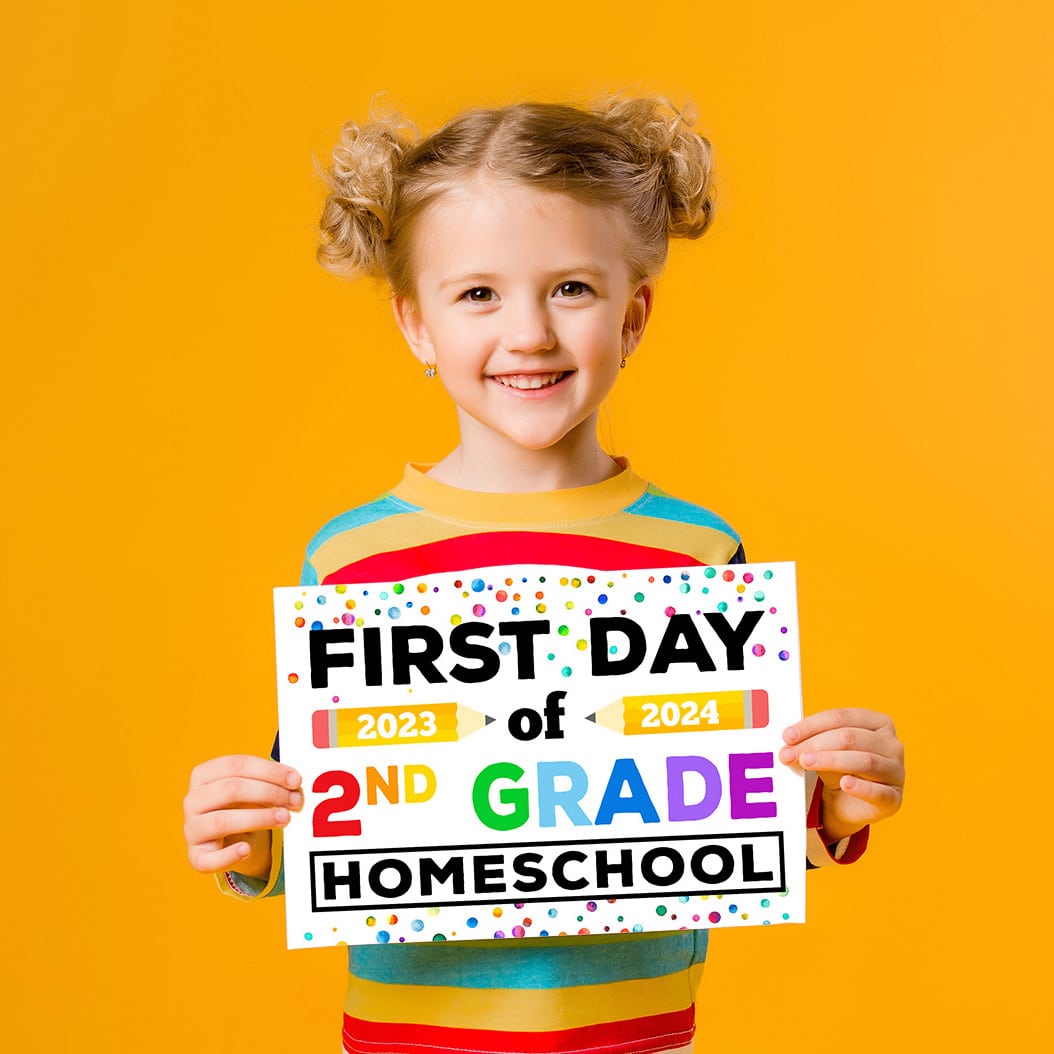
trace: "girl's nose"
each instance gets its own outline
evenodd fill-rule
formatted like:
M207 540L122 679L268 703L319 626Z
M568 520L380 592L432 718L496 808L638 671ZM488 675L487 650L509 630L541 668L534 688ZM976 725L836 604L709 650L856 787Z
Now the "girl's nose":
M505 323L502 341L505 350L526 353L533 353L550 350L555 346L556 341L547 312L537 304L510 305L506 310Z

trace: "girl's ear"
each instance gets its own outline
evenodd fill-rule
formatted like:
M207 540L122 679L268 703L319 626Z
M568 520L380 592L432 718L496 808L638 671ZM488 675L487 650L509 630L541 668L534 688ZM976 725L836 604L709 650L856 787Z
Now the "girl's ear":
M426 366L435 364L435 353L427 330L415 305L408 298L395 297L392 302L395 320L414 356Z
M649 278L639 284L628 304L622 330L622 349L625 358L634 352L643 336L651 311L654 295L654 280Z

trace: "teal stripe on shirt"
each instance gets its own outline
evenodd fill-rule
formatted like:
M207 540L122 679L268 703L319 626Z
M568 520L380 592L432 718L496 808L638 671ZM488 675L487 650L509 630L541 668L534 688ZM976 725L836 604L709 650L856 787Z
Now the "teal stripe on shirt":
M626 508L626 513L708 527L724 534L735 540L737 545L741 540L736 531L725 521L709 510L666 494L649 485L648 490L635 502Z
M311 561L313 555L320 546L334 536L399 514L419 512L419 507L407 503L390 495L386 496L345 513L333 519L320 529L308 544L307 555L302 571L300 584L310 586L319 584L317 573Z
M478 988L545 989L620 982L629 978L642 979L666 976L705 960L708 940L707 929L660 934L621 935L562 938L354 946L349 947L349 970L358 977L381 983Z
M374 501L344 513L330 521L319 530L309 543L307 553L309 557L325 542L337 534L367 525L394 515L422 511L417 507L395 498L390 495L386 495Z

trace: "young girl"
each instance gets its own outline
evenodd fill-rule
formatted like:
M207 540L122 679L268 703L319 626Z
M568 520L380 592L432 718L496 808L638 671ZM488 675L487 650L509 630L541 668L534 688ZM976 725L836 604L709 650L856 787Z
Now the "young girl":
M615 100L591 111L537 103L464 113L423 141L397 119L346 125L335 152L322 226L321 263L331 271L381 276L390 284L397 323L428 378L437 378L456 404L461 442L436 465L411 464L391 492L332 521L310 542L304 584L389 581L477 567L546 563L598 570L743 562L743 549L735 532L713 513L665 494L601 448L597 438L598 409L643 337L670 237L698 238L711 223L711 149L685 116L653 100ZM694 992L707 944L707 930L672 933L352 947L342 1042L347 1052L690 1051L694 1030ZM869 824L898 810L904 776L902 747L887 716L846 708L814 715L785 730L781 760L809 772L810 863L849 862L863 851ZM220 875L222 888L244 898L281 892L281 829L304 801L298 773L276 760L240 756L213 759L195 769L185 803L185 832L193 867Z

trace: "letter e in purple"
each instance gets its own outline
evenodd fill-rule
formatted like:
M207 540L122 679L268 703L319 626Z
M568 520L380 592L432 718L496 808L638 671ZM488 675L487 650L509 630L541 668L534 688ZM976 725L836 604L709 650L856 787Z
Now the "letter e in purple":
M766 768L773 769L773 752L757 753L740 754L734 753L729 755L729 784L731 816L733 820L746 819L771 818L777 816L777 807L775 801L747 801L747 794L773 793L773 781L771 776L759 777L748 777L747 772L753 769Z

